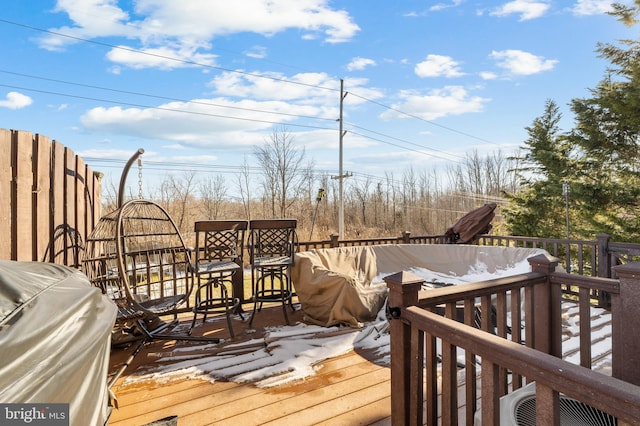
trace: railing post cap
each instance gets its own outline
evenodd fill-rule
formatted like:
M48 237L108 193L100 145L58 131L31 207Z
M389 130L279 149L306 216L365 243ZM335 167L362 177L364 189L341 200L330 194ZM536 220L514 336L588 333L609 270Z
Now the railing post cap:
M425 280L410 272L402 271L385 277L384 280L388 287L397 287L395 286L406 287L411 286L411 285L420 287Z
M615 266L612 268L618 276L624 276L628 278L636 277L640 276L640 262L631 262L629 263Z
M560 263L560 259L547 253L541 253L537 255L529 258L527 260L531 266L538 265L542 266L543 265L555 266Z

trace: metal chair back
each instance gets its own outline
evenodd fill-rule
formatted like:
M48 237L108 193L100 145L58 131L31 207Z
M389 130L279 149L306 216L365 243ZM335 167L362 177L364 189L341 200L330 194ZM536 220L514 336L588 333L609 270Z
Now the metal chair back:
M242 287L234 286L235 282L243 283L243 259L245 232L248 226L248 222L244 220L207 220L195 222L194 229L196 236L195 263L194 271L196 275L197 286L195 292L195 304L193 310L194 315L189 333L195 325L198 314L203 314L203 322L210 313L221 312L225 313L229 330L231 337L235 337L231 320L231 312L238 312L242 318L240 305L243 297L241 291ZM231 284L231 291L227 288L227 284Z
M250 221L249 225L250 229L249 248L250 252L250 263L253 265L267 265L276 263L293 264L295 252L298 252L298 240L296 230L297 224L297 220L293 219L256 219Z
M290 269L294 262L294 257L299 247L296 229L298 222L294 219L257 219L250 221L249 226L250 230L249 247L254 306L252 315L249 324L252 324L256 312L261 309L263 302L281 302L286 323L289 323L285 304L289 304L294 309L292 301L293 291L290 275Z
M208 263L233 261L242 266L245 237L245 233L248 227L248 221L244 220L208 220L195 222L194 229L196 236L196 245L195 256L196 270L200 270L198 267Z

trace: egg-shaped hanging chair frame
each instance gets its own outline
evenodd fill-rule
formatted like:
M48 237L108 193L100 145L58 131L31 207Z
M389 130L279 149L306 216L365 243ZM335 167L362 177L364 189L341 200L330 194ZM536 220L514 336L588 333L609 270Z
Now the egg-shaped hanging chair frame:
M141 311L159 315L175 313L179 311L179 306L186 303L193 287L193 278L190 253L174 221L163 207L149 200L134 199L126 202L119 208L115 233L116 255L120 281L129 302Z

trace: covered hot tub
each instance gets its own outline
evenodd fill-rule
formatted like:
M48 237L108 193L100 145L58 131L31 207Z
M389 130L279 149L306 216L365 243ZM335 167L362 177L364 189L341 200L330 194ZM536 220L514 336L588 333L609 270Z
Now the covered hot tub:
M297 253L292 273L292 278L306 321L322 326L343 325L357 326L374 319L384 304L387 296L387 287L383 280L385 276L404 271L409 271L434 286L463 284L529 272L530 266L526 259L541 254L548 254L544 249L464 245L399 244L318 249Z

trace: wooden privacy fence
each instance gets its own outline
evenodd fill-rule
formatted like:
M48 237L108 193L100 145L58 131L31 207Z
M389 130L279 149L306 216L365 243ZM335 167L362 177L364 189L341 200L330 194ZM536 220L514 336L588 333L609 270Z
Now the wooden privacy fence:
M101 174L92 171L72 150L45 136L25 131L0 129L0 203L3 207L0 211L0 259L24 261L46 261L76 267L80 266L86 238L101 216Z

